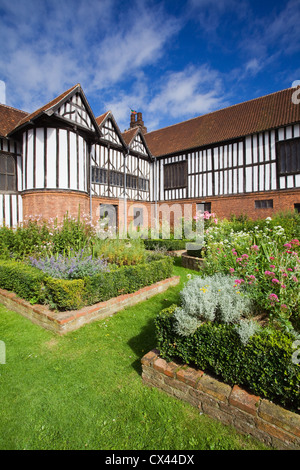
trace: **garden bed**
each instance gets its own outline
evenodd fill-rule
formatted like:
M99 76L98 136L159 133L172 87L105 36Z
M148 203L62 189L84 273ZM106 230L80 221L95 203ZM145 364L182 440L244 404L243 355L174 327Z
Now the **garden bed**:
M16 294L0 288L0 302L10 309L20 314L29 319L34 323L48 330L50 330L61 335L71 331L76 330L82 326L93 321L103 319L127 307L132 306L153 296L158 294L179 283L180 276L172 276L174 277L162 280L152 285L144 287L133 293L118 296L91 306L86 306L78 310L73 310L61 312L50 310L47 306L38 304L32 305L27 301L18 297Z

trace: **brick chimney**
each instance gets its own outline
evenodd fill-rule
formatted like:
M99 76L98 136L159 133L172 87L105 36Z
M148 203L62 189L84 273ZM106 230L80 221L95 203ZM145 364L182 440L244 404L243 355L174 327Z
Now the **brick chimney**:
M130 128L140 127L143 133L147 133L147 129L144 125L144 121L142 119L142 113L140 112L136 113L138 114L131 113ZM137 119L134 118L137 117Z

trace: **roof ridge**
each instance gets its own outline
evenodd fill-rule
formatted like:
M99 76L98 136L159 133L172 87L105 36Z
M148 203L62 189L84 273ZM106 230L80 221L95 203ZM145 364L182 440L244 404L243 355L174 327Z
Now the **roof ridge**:
M6 104L0 103L0 106L2 106L16 111L21 112L25 114L29 114L29 112L22 110L18 108L16 108L12 106Z
M197 116L194 117L171 125L148 132L147 135L155 133L165 129L183 124L200 118L232 108L254 101L263 99L269 96L282 93L292 89L292 87L276 91L260 97L254 98L247 100L222 108Z

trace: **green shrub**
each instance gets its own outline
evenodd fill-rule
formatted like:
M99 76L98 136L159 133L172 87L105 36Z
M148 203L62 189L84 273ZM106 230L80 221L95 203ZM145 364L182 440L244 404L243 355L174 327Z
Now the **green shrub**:
M134 266L123 266L108 273L101 273L85 279L86 303L90 305L99 302L104 301L110 298L125 294L132 293L144 287L155 283L172 275L173 261L169 256L162 259L153 261L148 263Z
M175 325L175 329L180 335L187 336L193 333L203 321L216 321L226 323L237 323L245 315L251 313L251 300L243 294L242 287L238 286L233 278L228 275L216 274L204 278L197 276L188 281L180 293L181 301L181 305L177 307L174 316L176 320Z
M37 303L40 299L44 281L46 276L38 269L29 266L21 262L10 260L1 260L0 265L0 288L15 292L20 297L32 303Z
M80 279L69 280L61 279L55 279L49 277L45 279L45 287L43 295L43 301L49 304L50 307L60 310L75 310L80 308L84 306L85 300L85 284L84 280Z
M173 258L165 257L161 259L152 261L145 264L133 266L124 266L113 271L109 272L104 272L82 279L67 280L51 278L38 269L17 261L0 261L0 288L14 292L20 297L33 303L40 303L49 304L50 308L55 308L59 310L69 310L78 309L85 305L91 305L123 294L132 293L143 287L147 286L171 276L173 268Z
M134 265L145 262L146 258L146 252L145 247L141 239L121 239L117 238L115 239L93 239L92 244L92 254L94 258L100 257L104 259L109 263L119 265L117 266Z
M300 407L300 394L299 390L300 376L300 366L292 361L294 337L279 331L268 329L261 329L252 336L245 345L236 330L236 325L207 322L198 327L194 334L186 337L176 333L174 327L175 321L174 312L178 306L174 305L160 312L155 321L157 337L157 346L162 357L169 361L174 360L193 365L202 370L216 374L225 382L231 385L236 384L247 389L257 395L270 400L294 410Z
M167 251L185 250L186 248L186 244L189 240L181 239L146 239L144 240L143 241L145 246L147 250L155 250L155 249L164 247Z

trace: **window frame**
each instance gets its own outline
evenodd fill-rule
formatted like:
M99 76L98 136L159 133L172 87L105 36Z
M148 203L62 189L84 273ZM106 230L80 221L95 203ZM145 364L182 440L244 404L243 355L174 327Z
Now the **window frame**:
M260 200L255 200L255 209L273 209L273 199L262 199Z
M285 176L292 175L300 173L300 137L296 137L289 139L284 140L276 142L276 151L278 166L278 176ZM292 155L292 146L296 144L296 170L287 170L287 161L288 157L286 149L289 148L290 156ZM284 166L283 163L283 157L282 152L285 151L284 160ZM291 160L291 168L293 162ZM298 145L298 153L297 150L297 143Z
M0 152L0 157L1 161L2 159L6 161L5 165L6 167L5 171L1 171L1 164L0 167L0 175L5 177L5 186L3 189L0 185L0 192L13 193L17 192L17 170L16 159L13 155L6 153ZM14 184L13 185L13 189L8 189L8 177L13 177ZM9 172L8 169L8 159L10 159L13 163L13 172ZM0 179L0 183L1 185L1 181Z
M181 160L181 161L164 164L164 190L168 190L177 189L187 188L188 176L188 171L187 160ZM178 169L176 175L176 169Z

